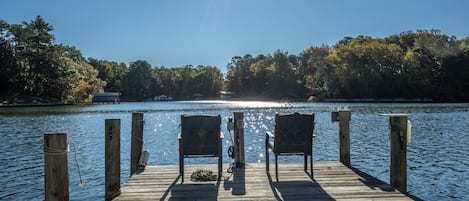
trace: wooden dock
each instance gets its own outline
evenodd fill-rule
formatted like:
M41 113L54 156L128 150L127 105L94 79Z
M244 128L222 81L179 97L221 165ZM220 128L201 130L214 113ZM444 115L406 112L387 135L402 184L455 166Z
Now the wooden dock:
M279 164L279 181L272 177L276 168L271 167L270 172L266 172L265 163L246 164L244 158L244 130L243 113L235 111L233 120L227 125L233 128L236 141L233 145L235 149L234 159L236 164L246 165L242 168L235 168L232 174L224 173L222 181L200 182L194 182L189 179L192 172L199 170L211 170L218 173L216 164L208 165L185 165L185 183L181 184L181 179L178 166L153 166L138 174L134 174L121 189L120 136L120 119L105 119L105 190L104 199L109 200L234 200L421 200L414 196L407 194L407 156L408 120L409 114L386 114L390 119L391 162L390 167L390 185L352 167L350 160L350 129L348 123L351 119L350 110L340 110L331 112L331 121L339 121L339 161L325 162L314 162L313 176L303 170L303 163L287 163ZM67 142L66 133L59 133L49 134L44 134L45 200L69 200L67 153L66 148ZM136 172L139 155L143 144L143 113L132 115L131 159L130 172ZM226 163L222 169L229 169Z
M119 201L134 200L414 200L386 183L355 169L351 169L336 161L330 162L314 162L314 169L313 178L303 170L303 163L279 163L279 181L275 181L275 166L271 164L270 173L266 172L264 163L248 164L243 168L235 168L232 174L226 172L228 165L224 166L223 180L218 182L214 181L208 182L194 182L189 180L192 172L200 169L217 171L216 165L185 165L185 182L181 184L178 166L150 166L142 173L132 176L121 189L121 194L113 200Z

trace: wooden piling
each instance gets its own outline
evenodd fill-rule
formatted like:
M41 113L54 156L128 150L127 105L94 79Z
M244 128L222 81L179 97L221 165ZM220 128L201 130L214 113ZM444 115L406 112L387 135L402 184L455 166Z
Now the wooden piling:
M341 163L350 168L351 168L350 151L350 129L351 111L349 110L341 110L338 112L339 126L339 150L340 154L339 158Z
M235 144L234 148L235 152L235 159L236 167L244 167L245 163L245 158L244 137L244 114L241 112L234 112L234 136Z
M131 175L135 173L136 172L138 168L138 164L143 145L143 128L144 122L143 117L143 113L139 112L133 112L132 115L132 127L131 136L132 134L131 141L130 172Z
M390 121L391 131L390 135L391 149L390 180L390 184L401 192L406 193L407 191L407 159L406 155L407 143L407 122L409 114L390 114Z
M111 200L120 194L120 169L121 171L120 164L120 119L106 119L105 122L105 200Z
M69 175L68 171L67 134L65 133L44 133L44 158L45 180L45 200L50 201L69 201Z

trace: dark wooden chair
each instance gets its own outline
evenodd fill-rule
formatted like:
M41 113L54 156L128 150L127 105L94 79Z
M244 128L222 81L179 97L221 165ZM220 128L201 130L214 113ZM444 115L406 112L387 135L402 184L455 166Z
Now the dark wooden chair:
M222 143L223 135L220 128L221 123L221 119L220 115L216 116L200 115L186 116L181 114L181 132L178 137L179 141L179 164L181 179L182 177L181 183L184 183L184 158L195 157L218 157L218 179L220 180L222 172Z
M313 174L312 155L312 143L314 127L314 113L310 115L294 113L295 114L288 114L284 115L276 114L275 121L275 129L274 134L270 132L266 132L266 171L269 172L269 149L271 149L275 156L276 179L278 182L278 155L304 155L304 170L307 171L307 156L310 156L311 178ZM269 138L274 138L274 143L270 142Z

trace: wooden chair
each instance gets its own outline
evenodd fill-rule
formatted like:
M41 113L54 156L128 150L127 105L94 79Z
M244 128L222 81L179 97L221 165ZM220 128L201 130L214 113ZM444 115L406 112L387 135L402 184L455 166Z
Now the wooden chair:
M218 157L218 179L220 180L222 172L222 143L223 135L220 128L221 123L221 119L220 115L216 116L200 115L189 116L181 115L181 132L178 137L179 141L179 162L180 174L182 178L181 183L184 183L184 158L195 157Z
M269 149L271 149L275 155L276 180L278 181L278 155L304 155L304 171L307 172L307 156L310 155L311 178L313 174L312 155L312 143L314 127L314 112L312 115L300 114L296 113L294 114L290 114L284 115L276 114L275 121L275 129L274 134L270 132L266 132L266 171L269 172ZM274 138L274 143L270 142L268 138Z

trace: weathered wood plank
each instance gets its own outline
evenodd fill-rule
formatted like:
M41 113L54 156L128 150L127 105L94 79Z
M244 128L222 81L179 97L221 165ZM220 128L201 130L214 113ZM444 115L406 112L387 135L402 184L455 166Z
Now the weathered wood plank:
M67 133L44 133L44 175L45 181L45 200L52 201L69 201L69 175L68 168L67 137Z
M302 163L291 163L279 164L279 183L272 176L275 172L265 172L265 164L260 163L254 164L248 164L243 168L234 169L233 174L224 173L222 181L202 182L186 181L181 185L178 166L150 166L142 173L134 176L121 188L122 194L114 200L241 200L377 200L413 200L389 185L381 181L355 169L350 169L339 162L315 162L314 167L314 180L304 171ZM186 165L185 177L189 178L192 171L200 169L206 169L217 172L217 165ZM225 165L222 169L226 170L229 166Z
M105 200L111 200L115 197L120 194L120 169L121 171L120 164L120 119L106 119L105 122L105 171Z
M350 153L350 129L351 111L349 110L341 110L340 109L338 119L339 117L339 159L345 166L350 167L351 167Z
M398 189L402 192L407 192L407 130L407 124L408 116L390 116L391 135L391 155L390 180L390 184Z
M145 115L141 112L133 112L132 115L131 143L130 162L130 173L131 175L135 173L138 169L138 164L140 155L142 151L143 143L143 128L144 124L143 115Z

